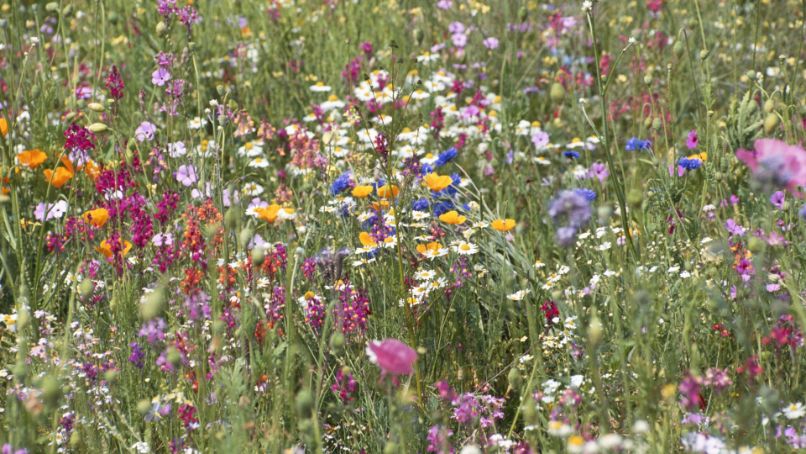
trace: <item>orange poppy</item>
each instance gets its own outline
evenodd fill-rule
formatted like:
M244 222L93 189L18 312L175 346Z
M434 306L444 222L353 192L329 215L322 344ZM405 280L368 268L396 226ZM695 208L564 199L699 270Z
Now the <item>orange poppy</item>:
M416 245L416 249L419 253L424 254L428 251L437 251L443 247L439 242L430 242L426 244L424 243Z
M85 222L92 225L97 228L101 228L105 225L109 218L109 212L104 208L97 208L99 209L90 210L81 215Z
M448 224L455 225L460 225L466 221L466 217L459 214L456 210L451 210L439 216L439 220Z
M53 185L54 187L59 188L63 187L67 182L73 178L74 174L74 169L72 164L67 157L62 157L61 161L64 167L58 167L54 170L50 169L46 169L43 171L46 181Z
M8 131L8 121L4 118L0 117L0 136L4 137L7 135Z
M263 207L259 207L254 210L258 215L258 218L267 222L271 224L275 223L278 219L282 220L286 216L290 215L294 213L294 208L284 208L277 204L273 204Z
M17 157L19 164L27 167L30 169L34 169L38 167L47 160L47 154L42 151L38 149L33 149L31 150L26 150L18 154Z
M438 192L443 190L452 184L453 181L451 177L447 175L439 175L436 173L429 173L424 177L423 181L430 190L434 192Z
M377 189L378 195L380 197L386 199L396 198L398 195L400 190L398 186L392 185L387 184L387 185L382 186Z
M515 219L508 218L506 219L496 219L492 221L491 226L494 229L501 232L505 232L511 230L515 227L516 223Z
M109 240L103 240L100 244L96 249L96 250L108 259L113 257L112 244L107 241ZM132 243L123 239L123 248L121 251L121 257L125 257L132 248Z
M370 195L373 191L373 187L369 185L360 185L354 187L351 192L352 196L358 198L364 198Z
M377 243L373 237L367 232L361 232L359 235L359 240L363 246L368 247L376 247Z

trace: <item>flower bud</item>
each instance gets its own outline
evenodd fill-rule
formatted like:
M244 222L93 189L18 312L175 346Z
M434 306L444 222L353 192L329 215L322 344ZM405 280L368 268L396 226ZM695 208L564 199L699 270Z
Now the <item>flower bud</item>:
M165 290L161 287L158 288L144 296L141 301L140 308L140 314L142 319L147 321L157 317L162 313L165 303Z
M256 247L252 250L251 255L252 263L257 266L261 266L265 259L265 251L263 247Z
M523 379L521 374L519 370L515 367L510 369L507 377L510 388L515 390L519 390L523 384Z
M87 105L89 109L95 112L102 112L105 110L105 106L103 104L96 102L92 102Z
M159 21L156 26L155 30L157 35L161 35L166 31L167 27L167 26L164 21Z
M77 287L77 291L80 297L80 298L84 299L90 296L94 290L94 286L93 282L89 279L83 279Z
M566 92L564 87L559 82L555 82L551 85L549 95L552 102L558 103L562 102L565 96Z
M93 123L87 127L87 129L94 133L99 133L104 132L108 130L108 128L106 124L99 122L95 122L97 123Z
M770 112L772 113L768 113L764 120L763 126L766 134L770 134L775 130L778 125L779 119L776 113Z
M298 392L296 396L295 401L296 408L300 416L306 417L311 415L312 410L314 405L314 401L312 393L307 389L303 389Z

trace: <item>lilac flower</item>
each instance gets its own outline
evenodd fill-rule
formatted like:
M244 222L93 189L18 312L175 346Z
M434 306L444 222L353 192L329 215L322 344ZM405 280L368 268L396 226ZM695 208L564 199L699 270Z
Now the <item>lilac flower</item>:
M745 234L745 230L742 226L738 224L731 218L725 222L725 227L730 234L737 236L742 236Z
M169 81L170 81L172 76L168 70L164 67L160 66L152 74L152 83L156 86L163 86Z
M148 121L143 121L138 127L135 132L135 137L139 143L141 142L153 140L155 134L157 130L156 126Z
M452 5L452 0L439 0L437 3L437 7L444 10L448 10L448 9L452 8L453 4Z
M785 197L785 193L781 191L777 191L771 195L770 199L770 203L776 208L780 210L784 208Z
M170 233L159 233L153 236L152 241L155 246L171 246L173 243L173 235Z
M594 178L598 179L600 183L604 183L609 176L609 172L606 164L599 162L594 162L591 166L588 173L589 178Z
M551 200L548 210L548 214L555 223L560 226L557 230L556 235L556 239L559 244L563 246L568 246L573 244L577 231L588 223L591 217L591 208L590 203L586 197L578 192L573 190L564 190L559 193Z
M800 208L798 213L800 218L805 221L806 221L806 204L805 204Z
M157 318L148 321L143 324L138 333L139 337L145 337L147 342L152 345L165 339L165 331L167 328L166 322L161 318Z
M69 207L67 201L61 200L54 203L47 203L43 202L38 204L35 209L34 214L36 220L43 222L53 219L60 219L65 214Z
M483 40L483 45L488 49L493 50L498 48L499 46L499 41L497 38L493 37L489 37Z
M184 143L180 141L176 141L178 142L169 143L167 146L168 155L172 158L177 158L185 155L187 151Z
M128 345L131 349L131 353L128 359L133 365L139 369L144 366L144 362L145 354L137 342L132 342Z
M466 29L463 23L459 22L453 22L449 25L448 29L451 34L462 34L464 33Z
M383 375L389 374L393 376L402 375L410 375L413 371L413 365L417 358L417 352L406 344L396 339L389 338L382 341L372 341L367 344L366 352L371 362L379 366Z
M532 135L531 140L534 145L538 150L542 150L548 145L549 141L549 135L543 131L539 131Z
M181 165L178 169L175 176L177 181L186 187L192 186L194 184L198 181L198 177L196 172L196 168L191 164L187 165Z
M456 33L452 35L451 39L454 46L461 49L465 47L467 43L468 38L466 37L468 36L463 33Z

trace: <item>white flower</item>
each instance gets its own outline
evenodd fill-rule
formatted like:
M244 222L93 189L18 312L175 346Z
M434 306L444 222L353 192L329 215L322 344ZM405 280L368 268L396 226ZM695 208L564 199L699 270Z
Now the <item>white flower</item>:
M790 404L782 410L786 418L791 420L798 419L802 418L806 413L806 407L800 402Z
M250 162L247 167L256 168L265 168L269 166L269 162L268 160L264 158L259 156L250 161Z
M524 299L530 292L530 290L528 289L523 289L511 294L507 296L508 299L514 301L520 301Z
M432 270L418 270L414 275L415 279L419 281L429 281L435 278L436 276L436 272Z
M329 92L331 89L331 87L326 85L322 82L321 81L309 87L311 91L318 93Z
M592 1L588 0L584 0L582 4L582 8L584 12L589 12L591 11L593 6Z
M461 255L472 255L478 252L479 250L475 244L463 241L458 241L454 246L454 251Z

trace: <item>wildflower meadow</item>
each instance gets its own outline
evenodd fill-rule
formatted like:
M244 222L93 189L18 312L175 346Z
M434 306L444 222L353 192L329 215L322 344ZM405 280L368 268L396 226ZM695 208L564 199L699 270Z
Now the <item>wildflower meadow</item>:
M788 453L806 450L806 0L0 0L0 453L647 453Z

